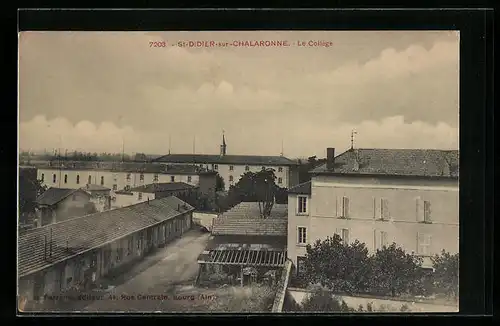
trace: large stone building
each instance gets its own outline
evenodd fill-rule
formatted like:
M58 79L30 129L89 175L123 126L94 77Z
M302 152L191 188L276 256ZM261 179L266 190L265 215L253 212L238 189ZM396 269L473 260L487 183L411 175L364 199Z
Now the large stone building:
M192 164L211 171L217 171L224 181L226 191L230 186L236 184L244 173L249 172L258 172L264 169L274 169L276 177L276 184L283 188L289 188L297 184L299 179L298 172L298 162L282 156L235 155L227 155L227 146L224 135L222 142L219 155L213 154L169 154L152 160L152 162L162 164Z
M423 256L425 265L431 265L429 257L440 252L444 249L451 253L457 253L459 249L459 222L458 151L435 150L351 149L335 157L333 148L328 148L327 153L327 163L312 170L312 180L290 189L288 203L288 256L299 269L301 258L306 254L306 245L337 233L347 243L357 240L366 244L371 252L394 242L408 252Z

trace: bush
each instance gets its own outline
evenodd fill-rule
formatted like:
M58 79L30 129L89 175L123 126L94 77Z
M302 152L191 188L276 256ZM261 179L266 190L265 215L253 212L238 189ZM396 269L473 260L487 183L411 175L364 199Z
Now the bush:
M457 254L452 255L449 253L443 250L441 254L436 256L432 258L433 266L435 270L433 274L434 286L437 291L457 299L458 295L458 284L459 262L459 255Z
M302 304L302 310L309 312L352 312L356 310L348 307L346 303L342 299L342 301L332 295L331 292L324 290L317 290L306 298Z
M318 283L334 291L350 293L363 292L367 289L368 284L369 266L368 251L365 245L357 241L350 245L344 244L338 234L323 241L317 241L314 246L308 245L305 262L305 276L308 283L314 284Z

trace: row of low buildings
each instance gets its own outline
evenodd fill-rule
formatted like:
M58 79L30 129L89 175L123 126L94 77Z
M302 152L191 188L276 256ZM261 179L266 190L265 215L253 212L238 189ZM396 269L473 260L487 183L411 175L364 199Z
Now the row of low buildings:
M74 218L23 232L18 236L18 259L19 295L30 302L43 301L46 294L58 296L73 290L79 293L97 286L100 278L117 269L142 257L155 248L165 245L191 228L193 207L175 197L171 196L159 199L155 199L129 206Z
M408 252L423 257L423 267L433 267L430 257L445 250L451 253L459 253L458 151L427 150L352 149L336 156L333 147L327 151L327 163L317 167L311 171L311 181L292 187L289 192L287 205L274 205L270 218L262 219L258 203L241 203L219 217L213 219L212 228L213 240L199 259L201 276L211 265L230 266L240 266L243 275L243 266L255 266L270 269L284 265L284 257L290 258L299 273L303 268L302 262L306 254L306 247L335 234L339 235L344 242L351 243L356 240L363 241L371 253L394 242Z

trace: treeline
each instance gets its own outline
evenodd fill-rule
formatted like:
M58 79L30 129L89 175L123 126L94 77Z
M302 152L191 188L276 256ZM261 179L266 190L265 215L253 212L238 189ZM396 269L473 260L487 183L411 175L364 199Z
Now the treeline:
M431 258L434 270L422 268L422 258L413 254L408 254L394 243L378 250L373 254L369 254L366 245L357 241L351 244L345 244L337 234L322 241L317 241L313 246L307 245L303 272L294 282L304 286L315 284L320 284L335 293L380 295L384 296L417 295L424 295L443 294L454 299L458 298L458 281L459 259L458 253L453 255L444 251L440 254Z

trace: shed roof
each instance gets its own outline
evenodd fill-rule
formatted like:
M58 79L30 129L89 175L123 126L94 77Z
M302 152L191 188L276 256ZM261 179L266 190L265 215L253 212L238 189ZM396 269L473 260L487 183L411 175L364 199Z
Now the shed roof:
M191 206L172 196L121 208L79 217L27 231L18 237L18 271L20 278L48 267L56 263L77 255L153 225L165 220L171 219L182 214L194 210ZM52 255L45 255L45 244L47 244L47 252L50 252L50 242L52 246Z
M64 199L73 194L79 192L86 196L90 196L86 192L80 189L75 189L57 188L51 187L44 192L36 199L36 203L40 205L44 205L51 206L56 204L60 202Z

